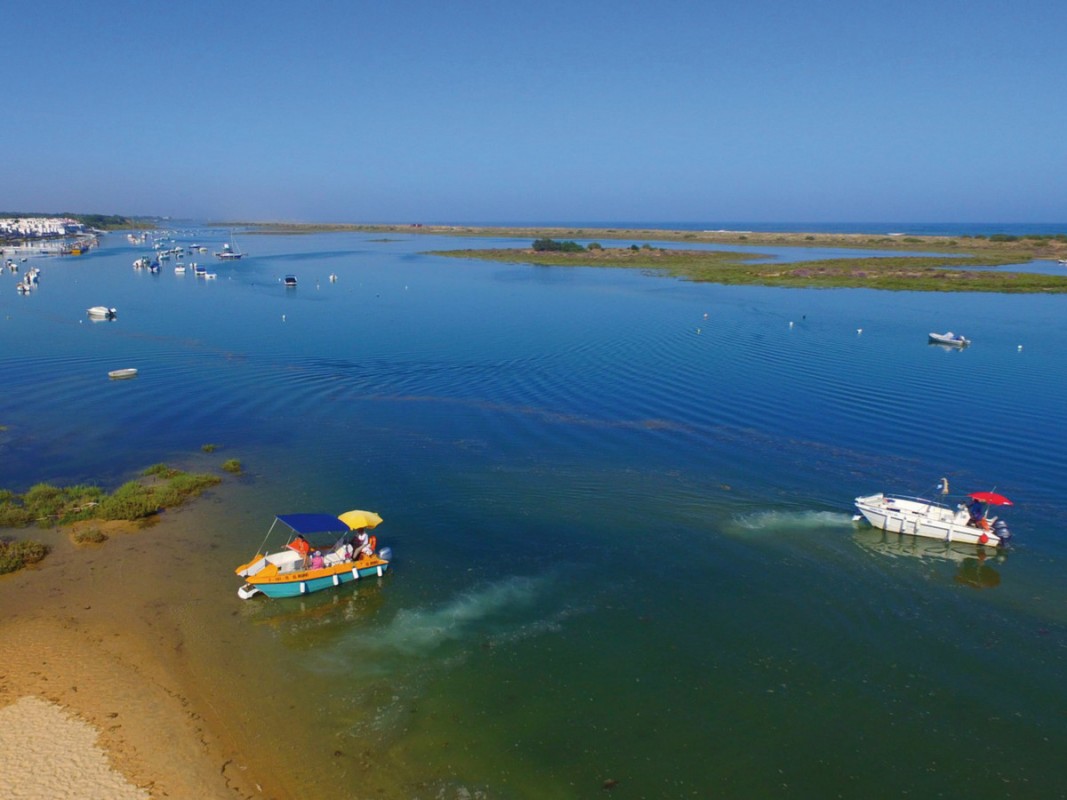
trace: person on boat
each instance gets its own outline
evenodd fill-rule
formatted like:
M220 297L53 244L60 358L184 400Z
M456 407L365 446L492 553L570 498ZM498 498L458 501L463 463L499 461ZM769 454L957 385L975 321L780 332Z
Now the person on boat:
M320 550L316 550L312 556L310 564L311 569L322 569L325 565L323 556Z
M984 514L984 506L982 502L977 499L973 499L967 506L970 518L967 524L972 527L985 527L981 524Z
M366 529L359 529L354 542L358 552L357 558L364 558L373 556L376 549L376 537L367 533Z
M288 546L289 548L295 551L302 556L302 568L307 569L308 561L310 550L310 544L302 535L298 534Z

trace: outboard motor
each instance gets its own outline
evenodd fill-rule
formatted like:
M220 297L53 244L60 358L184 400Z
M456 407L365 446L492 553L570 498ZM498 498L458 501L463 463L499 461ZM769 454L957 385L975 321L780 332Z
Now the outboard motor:
M993 531L1003 543L1007 543L1011 539L1012 535L1005 521L998 519L993 526Z
M387 562L391 562L393 557L393 553L391 547L382 547L378 553L378 557Z

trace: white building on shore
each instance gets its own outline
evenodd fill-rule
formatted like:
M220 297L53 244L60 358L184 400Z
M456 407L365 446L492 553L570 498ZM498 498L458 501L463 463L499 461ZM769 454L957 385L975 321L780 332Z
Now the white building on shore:
M0 237L9 239L16 238L52 238L75 235L88 232L83 224L71 218L22 217L17 218L0 218Z

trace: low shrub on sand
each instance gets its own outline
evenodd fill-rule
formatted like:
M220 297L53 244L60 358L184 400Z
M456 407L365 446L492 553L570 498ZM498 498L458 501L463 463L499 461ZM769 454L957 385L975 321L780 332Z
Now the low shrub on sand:
M16 571L24 567L41 561L48 552L48 547L38 542L27 540L20 540L0 539L0 575Z

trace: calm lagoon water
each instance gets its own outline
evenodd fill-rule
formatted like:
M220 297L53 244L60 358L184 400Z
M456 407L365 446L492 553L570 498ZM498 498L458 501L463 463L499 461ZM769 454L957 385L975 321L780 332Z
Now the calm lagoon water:
M1060 797L1067 780L1062 751L1067 710L1067 598L1063 525L1067 325L1063 298L704 286L627 271L528 267L436 258L422 251L472 245L470 239L355 235L241 236L247 259L228 264L200 255L219 280L133 271L131 262L145 251L115 234L84 258L40 259L41 285L31 297L16 296L13 276L0 275L1 486L96 481L110 488L159 460L201 470L238 457L248 472L180 516L179 543L203 555L203 572L177 571L159 556L160 589L185 637L190 668L219 689L219 711L252 750L284 761L277 784L296 797L557 798L603 797L605 782L623 797ZM233 567L254 553L275 513L356 509L376 509L385 519L379 538L396 552L393 572L380 581L291 601L240 602ZM1016 500L1007 514L1018 543L1006 554L890 538L852 525L852 498L878 490L929 494L943 475L957 492L994 488ZM962 353L929 346L925 334L951 328L975 341ZM99 303L119 308L115 322L91 323L84 310ZM180 236L216 249L223 236L201 229ZM106 372L137 366L135 380L111 383ZM286 272L298 275L296 290L280 285Z

